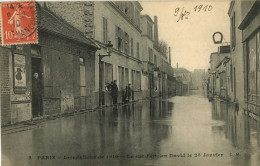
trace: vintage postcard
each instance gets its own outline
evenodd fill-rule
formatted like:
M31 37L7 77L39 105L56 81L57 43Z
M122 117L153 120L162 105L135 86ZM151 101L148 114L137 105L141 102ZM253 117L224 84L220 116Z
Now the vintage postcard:
M260 0L185 0L163 1L81 1L5 0L0 2L0 69L1 141L1 166L8 166L177 166L260 166L260 29Z

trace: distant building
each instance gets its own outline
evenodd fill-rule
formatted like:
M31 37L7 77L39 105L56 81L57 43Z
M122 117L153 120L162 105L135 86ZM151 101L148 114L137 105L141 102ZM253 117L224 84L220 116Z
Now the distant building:
M192 81L191 72L184 68L175 68L173 69L174 73L174 77L175 76L177 81L181 81L182 82L184 86L183 91L183 93L188 92L189 92L189 91L191 87Z
M222 93L225 97L227 97L227 93L226 91L229 84L229 73L227 73L229 66L226 65L227 61L229 60L230 54L229 52L228 54L229 49L225 49L229 47L229 45L227 46L221 46L218 48L218 52L211 53L210 58L210 68L208 69L209 77L209 87L208 91L209 93L209 97L220 97Z
M205 69L193 69L195 70L191 73L192 81L192 89L201 89L203 84L203 77L205 74Z

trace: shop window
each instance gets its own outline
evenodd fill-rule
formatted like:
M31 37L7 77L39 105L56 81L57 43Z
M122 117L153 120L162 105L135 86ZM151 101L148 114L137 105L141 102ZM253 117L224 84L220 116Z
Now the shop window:
M257 63L256 58L257 58L256 55L256 36L253 36L250 40L249 38L248 45L248 62L249 60L248 65L249 63L248 70L248 88L249 94L255 94L256 92L256 61Z

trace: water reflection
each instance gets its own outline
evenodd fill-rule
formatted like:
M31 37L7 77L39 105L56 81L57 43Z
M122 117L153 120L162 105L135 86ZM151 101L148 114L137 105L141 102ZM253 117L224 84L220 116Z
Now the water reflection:
M243 111L234 111L233 106L223 102L217 101L209 103L207 99L196 94L192 96L175 97L168 100L154 99L142 101L132 104L115 107L111 107L93 112L58 119L46 122L44 127L17 133L2 136L2 152L4 158L8 158L12 166L21 165L109 165L117 166L128 165L210 165L224 165L253 166L258 164L260 156L259 147L260 140L259 129L259 123L247 117ZM199 153L223 153L225 158L194 158L170 158L168 154L174 154L189 153L193 155ZM40 156L55 156L55 160L42 160ZM73 157L84 156L89 159L63 159ZM239 156L230 157L230 153L234 155L239 152ZM92 157L99 157L103 159L95 159ZM160 157L160 155L165 155L168 157ZM32 159L28 158L32 155Z
M259 123L245 114L247 113L243 110L237 110L234 105L221 101L216 100L212 102L212 118L216 120L221 120L227 123L223 127L226 138L230 140L233 147L237 149L238 153L230 154L234 156L239 155L232 161L233 165L258 165L260 156L260 140Z

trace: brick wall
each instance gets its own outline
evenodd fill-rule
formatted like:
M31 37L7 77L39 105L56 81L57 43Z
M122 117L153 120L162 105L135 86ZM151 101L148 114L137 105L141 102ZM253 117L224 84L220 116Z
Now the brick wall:
M90 38L94 38L94 21L93 23L94 17L94 2L89 1L87 2L46 2L46 4L47 8L66 21L82 32L88 37Z
M10 51L8 48L0 47L0 83L1 87L0 91L1 95L1 126L5 125L10 124L11 120L10 103L10 87L9 68L9 57Z

